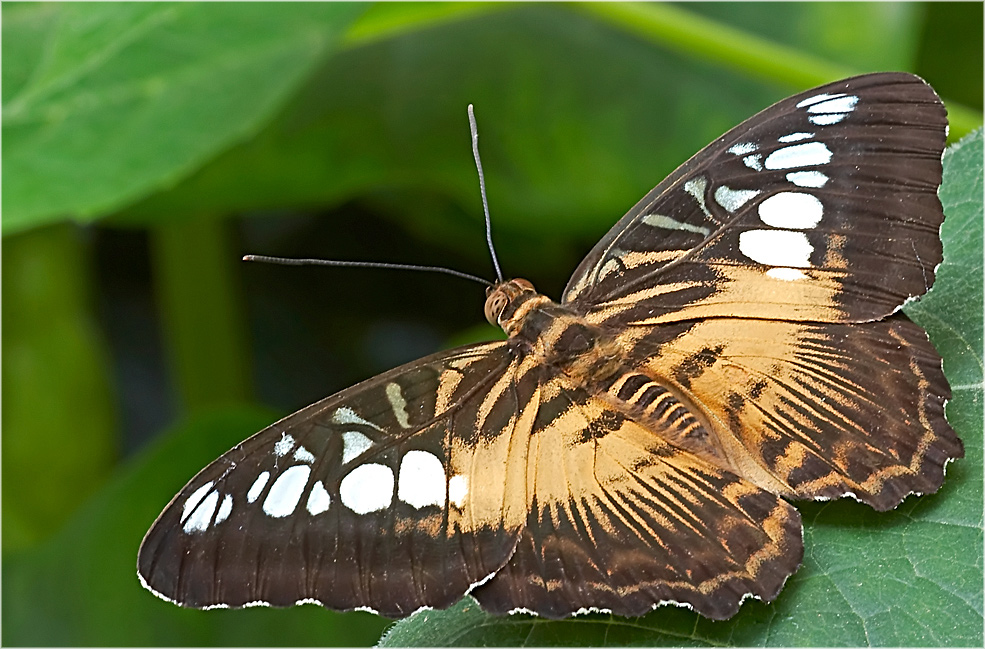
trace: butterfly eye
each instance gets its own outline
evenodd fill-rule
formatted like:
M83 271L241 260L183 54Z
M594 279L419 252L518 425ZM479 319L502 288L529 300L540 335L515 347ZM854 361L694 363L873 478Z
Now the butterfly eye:
M488 322L494 326L499 326L499 317L502 313L508 302L508 298L501 290L497 289L487 299L485 305L485 316Z

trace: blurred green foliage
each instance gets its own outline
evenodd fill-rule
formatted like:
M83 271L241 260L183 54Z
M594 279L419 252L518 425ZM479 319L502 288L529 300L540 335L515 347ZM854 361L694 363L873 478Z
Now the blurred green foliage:
M367 614L337 614L316 608L200 612L177 609L140 589L134 573L137 544L157 513L195 471L275 417L257 410L255 392L281 409L295 407L446 342L490 335L468 327L481 319L481 293L452 280L374 272L245 268L236 261L242 252L447 264L489 275L465 115L465 104L475 103L496 236L503 265L556 297L577 260L629 206L692 153L749 115L792 92L853 73L899 68L925 75L947 102L955 140L981 124L982 6L976 3L708 3L689 5L591 5L255 3L5 3L3 17L3 642L22 645L266 644L371 644L387 623ZM909 501L894 514L876 515L850 503L803 505L809 555L775 606L752 603L725 625L705 622L684 611L661 610L643 619L556 623L488 619L468 604L406 623L420 643L605 644L981 644L981 169L953 185L977 184L979 211L948 219L967 224L955 237L933 295L913 309L945 357L956 396L948 411L970 455L950 468L942 495ZM131 441L132 411L148 402L169 413L151 444ZM167 386L139 392L132 365L163 364ZM849 568L838 554L857 546L873 546L867 564ZM899 603L880 600L886 574L908 586ZM119 297L122 285L135 291L143 312ZM120 330L136 338L121 348Z

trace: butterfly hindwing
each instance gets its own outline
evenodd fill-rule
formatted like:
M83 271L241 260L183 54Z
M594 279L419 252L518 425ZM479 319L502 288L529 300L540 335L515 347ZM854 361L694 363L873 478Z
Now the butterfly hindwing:
M725 472L666 442L661 430L646 429L558 375L544 380L527 465L530 514L516 551L504 568L472 593L485 609L499 614L524 609L555 619L590 610L606 610L623 616L643 615L661 602L674 601L688 605L708 617L722 619L733 615L747 593L770 601L799 562L803 551L798 511L784 501L729 472Z
M523 466L513 439L526 439L516 400L523 392L514 382L515 364L502 342L468 347L432 356L376 377L295 413L235 447L197 475L175 498L148 533L139 553L139 571L147 585L161 597L192 607L233 606L261 603L282 606L313 599L335 609L368 608L392 617L402 617L424 606L448 606L499 568L511 555L526 514L525 493L514 484L525 479L510 468Z
M622 337L625 346L634 348L641 367L659 376L688 399L690 409L706 421L729 460L725 467L745 467L745 477L766 488L798 498L831 499L849 494L879 510L893 509L909 493L931 493L942 484L945 462L963 455L962 444L944 418L944 404L951 394L939 358L924 331L900 313L881 321L860 324L806 323L730 318L688 322L640 337L645 327L632 328Z
M942 253L938 232L943 216L937 195L946 130L945 110L935 92L919 78L904 73L881 73L849 79L813 89L778 102L710 144L650 192L601 240L572 275L562 300L587 314L588 320L611 327L669 322L709 317L748 317L804 321L859 322L888 316L910 297L921 295L931 287Z

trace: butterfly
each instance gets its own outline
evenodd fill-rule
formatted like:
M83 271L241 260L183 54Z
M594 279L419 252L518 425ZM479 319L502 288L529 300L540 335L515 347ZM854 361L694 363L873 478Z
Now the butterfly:
M595 610L636 617L668 602L686 606L711 619L728 619L747 596L772 601L803 558L802 524L790 500L852 497L880 511L894 508L910 493L933 493L941 486L946 462L963 456L963 446L943 415L950 393L940 358L924 331L899 311L902 304L929 291L942 258L940 185L947 124L945 109L929 84L908 73L874 73L831 83L777 102L708 145L647 194L605 235L576 269L558 303L538 293L526 279L503 280L489 288L484 313L509 339L447 350L388 371L303 409L247 439L201 471L180 491L149 530L138 553L138 578L156 595L183 606L202 608L316 602L336 610L370 610L395 619L427 607L446 608L468 593L491 613L530 612L553 619Z

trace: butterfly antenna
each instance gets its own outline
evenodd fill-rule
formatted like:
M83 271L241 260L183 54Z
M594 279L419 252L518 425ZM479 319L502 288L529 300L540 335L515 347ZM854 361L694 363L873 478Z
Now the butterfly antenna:
M407 270L447 274L480 283L486 286L494 286L489 281L474 275L444 267L391 263L312 259L284 258L259 255L244 255L243 261L268 263L297 266L304 265L315 265L341 267L376 268L399 270Z
M480 157L478 149L478 135L476 122L474 114L473 105L469 103L468 108L468 112L472 142L473 153L478 173L485 221L486 238L488 246L498 282L502 282L503 278L493 243L491 232L491 220L489 212L483 171Z
M374 268L442 273L476 282L488 286L493 286L492 282L471 274L444 267L378 262L288 258L259 255L245 255L242 261L268 263L297 266L304 265L314 265L340 267ZM472 104L468 104L468 112L474 157L478 173L485 221L486 239L498 282L503 282L503 277L493 243L491 231L491 220L489 212L483 171L478 149L478 132Z

